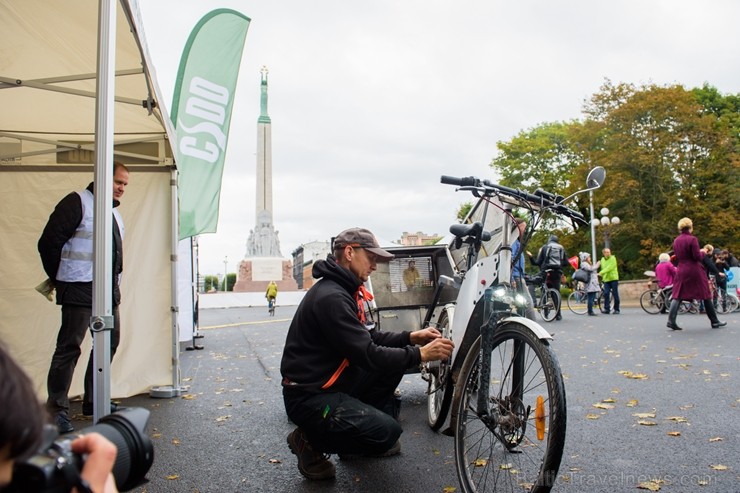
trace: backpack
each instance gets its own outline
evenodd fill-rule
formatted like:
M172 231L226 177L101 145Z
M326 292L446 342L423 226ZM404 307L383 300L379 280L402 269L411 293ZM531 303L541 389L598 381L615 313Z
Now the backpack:
M553 268L558 269L562 267L562 261L564 253L564 249L561 245L553 243L548 245L545 254L544 259L544 263L543 268Z

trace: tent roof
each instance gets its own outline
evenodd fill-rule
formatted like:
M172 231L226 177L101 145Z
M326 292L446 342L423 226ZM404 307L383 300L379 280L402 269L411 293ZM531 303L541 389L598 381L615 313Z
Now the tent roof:
M0 36L0 161L0 167L11 165L91 164L93 160L96 110L95 105L98 35L98 0L55 0L40 2L24 0L3 0L0 4L0 16L3 20ZM161 95L151 68L136 0L120 0L117 4L114 128L115 157L128 164L173 164L168 135L174 138L174 132L165 109L160 103Z

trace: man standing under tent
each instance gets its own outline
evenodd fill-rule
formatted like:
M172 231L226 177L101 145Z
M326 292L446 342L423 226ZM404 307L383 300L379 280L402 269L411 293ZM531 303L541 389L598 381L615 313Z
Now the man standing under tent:
M81 346L92 317L93 277L93 265L94 183L90 183L84 190L70 193L59 202L51 214L38 243L38 248L44 269L56 291L57 304L62 306L62 319L47 379L48 400L47 408L54 417L60 434L74 431L69 415L69 391L75 367L81 353ZM110 355L112 360L120 341L120 322L119 313L120 296L119 281L123 269L122 254L124 227L122 217L116 209L129 181L129 171L121 162L115 162L113 180L113 211L112 302L114 325L110 340ZM84 393L82 415L93 415L93 354L91 353L85 374ZM111 411L116 411L116 406L111 402Z

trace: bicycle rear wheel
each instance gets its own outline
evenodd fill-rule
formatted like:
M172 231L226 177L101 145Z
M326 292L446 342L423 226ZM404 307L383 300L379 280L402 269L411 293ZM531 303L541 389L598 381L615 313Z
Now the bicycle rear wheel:
M472 346L461 369L460 378L456 391L461 393L456 409L455 440L455 463L462 491L467 493L502 492L549 492L556 479L562 456L566 430L566 404L565 391L558 362L547 341L539 340L529 328L515 321L501 326L493 337L491 359L491 369L486 414L477 412L480 359L480 337Z
M567 300L568 308L573 312L580 315L587 313L587 294L585 290L579 289L570 293Z
M642 293L640 297L640 304L644 311L650 314L659 314L663 307L663 298L661 294L656 290L647 290Z
M551 322L556 318L558 309L560 302L560 295L555 289L547 288L541 300L540 314L544 321Z
M428 423L431 429L435 431L439 430L445 421L449 412L453 391L449 382L450 359L443 361L438 361L425 363L426 367L426 374L429 383L427 392L428 416ZM444 337L449 337L449 318L446 310L440 318L438 329Z

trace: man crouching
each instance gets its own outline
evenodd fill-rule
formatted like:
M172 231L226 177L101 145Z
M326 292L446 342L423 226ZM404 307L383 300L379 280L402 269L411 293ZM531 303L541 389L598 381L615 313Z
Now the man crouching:
M401 333L381 332L365 325L364 303L372 297L362 285L376 269L378 262L389 262L394 256L381 248L374 235L368 229L352 228L342 232L334 239L333 254L314 264L312 276L320 279L307 293L297 309L288 331L281 363L283 394L287 415L298 427L287 436L288 446L297 457L299 471L308 479L329 479L335 477L335 467L327 455L381 457L400 453L399 438L403 430L398 422L399 407L395 405L394 392L406 370L423 362L449 359L454 345L433 328Z

